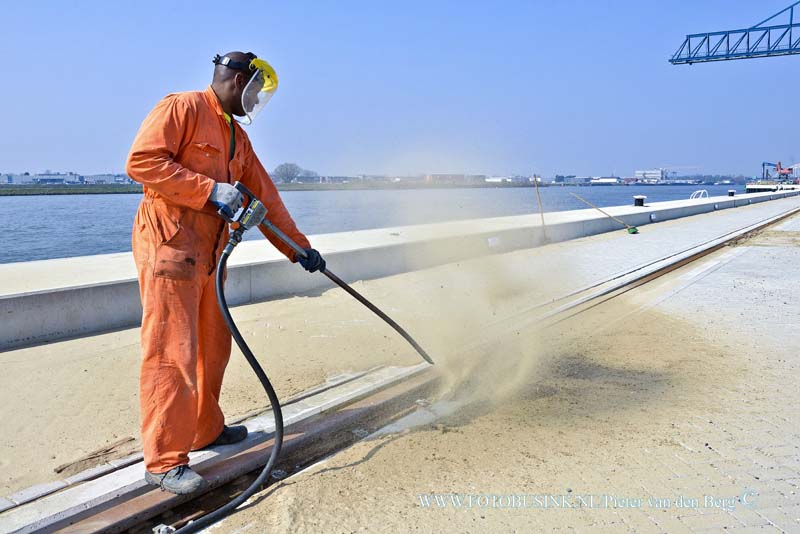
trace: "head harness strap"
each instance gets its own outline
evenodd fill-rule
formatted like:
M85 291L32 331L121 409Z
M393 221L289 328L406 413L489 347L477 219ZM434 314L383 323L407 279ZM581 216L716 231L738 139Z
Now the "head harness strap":
M254 68L250 62L258 57L252 53L247 53L247 62L236 61L227 56L221 56L217 53L211 61L216 65L220 65L237 70L253 70Z

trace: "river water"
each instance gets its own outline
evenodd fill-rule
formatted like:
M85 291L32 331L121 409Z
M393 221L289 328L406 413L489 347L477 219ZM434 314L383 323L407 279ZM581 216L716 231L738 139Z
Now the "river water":
M466 219L515 215L538 212L535 188L480 188L467 189L288 191L280 194L301 231L308 235ZM0 197L0 263L5 263L129 251L132 223L141 198L141 194L114 194L110 195L65 195ZM648 197L647 202L687 199L695 189L706 189L711 196L724 195L732 186L604 186L600 187L550 187L540 189L544 212L582 209L588 207L569 194L575 193L599 206L630 205L633 195L643 194ZM245 239L264 239L258 231L246 233Z

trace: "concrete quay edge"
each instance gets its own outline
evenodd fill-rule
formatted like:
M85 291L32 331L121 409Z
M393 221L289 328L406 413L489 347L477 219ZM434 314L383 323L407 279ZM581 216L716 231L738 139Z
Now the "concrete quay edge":
M141 315L138 285L132 254L128 252L0 265L0 351L138 325ZM468 220L318 235L309 237L314 246L323 252L332 270L345 280L378 278L462 260L481 255L534 247L549 242L560 242L622 229L620 224L592 209L545 213L546 233L542 228L539 214ZM229 263L226 290L229 304L239 305L287 295L309 292L329 287L329 282L323 276L310 276L260 239L239 244ZM642 207L628 206L607 207L602 209L633 227L799 195L796 190L652 203Z

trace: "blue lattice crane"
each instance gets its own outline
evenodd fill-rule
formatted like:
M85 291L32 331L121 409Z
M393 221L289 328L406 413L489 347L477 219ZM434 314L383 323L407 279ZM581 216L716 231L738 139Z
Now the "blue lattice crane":
M683 64L787 55L800 53L800 24L794 22L794 9L800 2L798 1L750 28L687 35L683 43L669 61L673 64ZM788 14L788 24L774 24L774 19ZM764 25L773 20L773 25Z

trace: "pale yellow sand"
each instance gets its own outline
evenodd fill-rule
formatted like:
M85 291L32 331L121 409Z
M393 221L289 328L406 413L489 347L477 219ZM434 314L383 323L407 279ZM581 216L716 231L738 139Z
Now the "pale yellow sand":
M139 449L138 377L139 367L139 329L131 329L7 352L0 355L0 418L4 427L0 439L0 495L72 474L99 461L80 462L59 476L53 469L80 459L86 454L130 437L103 458L120 457ZM411 365L422 361L400 336L342 290L335 288L318 295L290 298L235 308L237 324L268 373L282 399L325 381L330 376L380 365ZM407 329L438 360L448 357L470 336L478 334L483 323L512 308L540 301L542 282L526 272L525 262L534 261L543 254L541 249L516 252L352 285ZM234 418L266 406L265 394L238 349L234 350L225 379L221 401L227 417ZM559 276L558 284L546 286L551 293L570 283Z
M724 305L733 293L710 291L719 302L713 316L696 313L692 290L685 291L670 305L642 308L671 287L680 272L657 288L642 289L543 333L524 328L515 339L498 339L494 351L467 356L471 371L462 373L463 383L444 396L470 401L457 413L433 424L358 444L256 496L249 505L215 528L220 532L612 532L681 532L761 525L778 520L784 529L800 528L800 461L796 446L798 347L786 346L777 331L756 334L745 326L737 308ZM574 509L534 507L534 495L598 496L593 508ZM761 311L778 304L773 293L753 283L743 290ZM447 494L445 508L438 508L431 493L473 495L473 507L454 508ZM756 493L754 509L745 507L737 498L747 491ZM637 507L602 508L601 498L618 505L628 498ZM678 499L696 499L698 506L677 506ZM529 495L528 505L521 505L521 495ZM762 280L776 274L763 272Z

